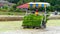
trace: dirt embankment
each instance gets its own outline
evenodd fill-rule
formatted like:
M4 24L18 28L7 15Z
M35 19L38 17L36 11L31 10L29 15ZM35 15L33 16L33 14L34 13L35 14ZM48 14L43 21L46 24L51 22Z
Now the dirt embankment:
M23 20L23 17L0 17L0 21L18 21Z
M53 20L52 19L54 20L55 19L60 19L60 15L51 15L53 16L49 16L49 19Z
M0 21L19 21L23 20L23 17L25 16L16 15L18 16L10 15L0 15ZM51 15L53 16L49 16L49 20L54 19L60 19L60 15Z

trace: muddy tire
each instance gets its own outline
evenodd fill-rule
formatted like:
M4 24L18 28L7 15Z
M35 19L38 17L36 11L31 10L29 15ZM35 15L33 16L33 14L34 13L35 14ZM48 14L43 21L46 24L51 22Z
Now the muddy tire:
M31 28L34 29L36 27L34 26Z
M23 29L26 29L27 27L28 26L23 26Z
M35 27L35 29L40 29L40 27Z
M42 24L41 28L46 28L46 21L43 21Z

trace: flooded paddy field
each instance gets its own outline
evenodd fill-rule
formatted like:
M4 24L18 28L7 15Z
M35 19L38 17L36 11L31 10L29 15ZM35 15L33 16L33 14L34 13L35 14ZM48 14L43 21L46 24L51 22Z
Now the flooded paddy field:
M49 20L47 23L47 28L45 29L24 29L20 28L23 26L21 26L23 21L0 21L0 34L60 34L60 20Z

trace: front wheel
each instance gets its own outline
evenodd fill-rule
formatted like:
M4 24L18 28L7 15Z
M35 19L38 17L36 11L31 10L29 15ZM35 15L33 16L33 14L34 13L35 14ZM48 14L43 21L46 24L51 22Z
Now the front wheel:
M42 21L42 25L41 28L46 28L46 21Z

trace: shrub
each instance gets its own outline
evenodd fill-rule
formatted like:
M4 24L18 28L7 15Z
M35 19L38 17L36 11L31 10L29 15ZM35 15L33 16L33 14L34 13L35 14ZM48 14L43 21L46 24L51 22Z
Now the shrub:
M20 9L17 8L15 11L16 12L20 12Z

